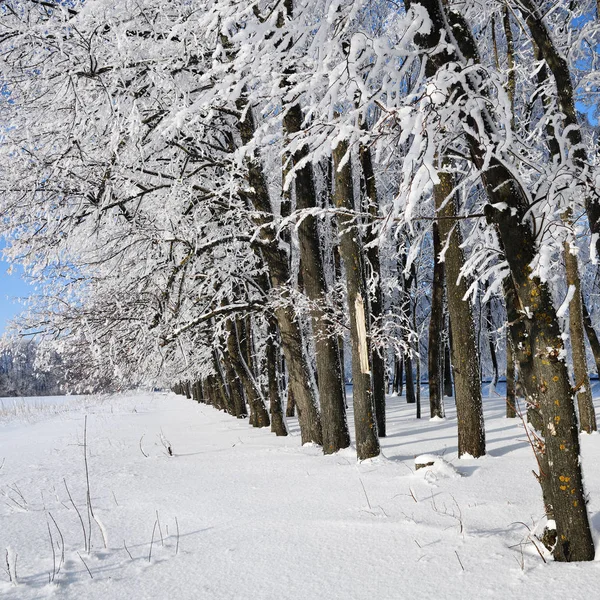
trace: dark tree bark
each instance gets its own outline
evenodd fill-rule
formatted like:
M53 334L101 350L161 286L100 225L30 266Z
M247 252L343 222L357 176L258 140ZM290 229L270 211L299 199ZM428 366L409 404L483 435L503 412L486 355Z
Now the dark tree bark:
M600 377L600 341L594 327L593 327L590 315L582 295L582 306L583 322L586 333L592 352L596 366L596 370L599 377Z
M369 215L369 226L366 230L364 242L367 247L365 253L367 265L370 269L370 275L373 281L374 291L370 298L370 314L374 321L380 320L383 314L383 295L381 287L381 274L379 250L374 231L374 222L378 214L379 203L377 193L376 183L371 153L369 148L362 143L359 148L359 158L363 173L364 195L367 204L365 212ZM379 437L386 437L386 410L385 399L386 361L384 356L377 348L371 347L372 381L377 424Z
M447 282L448 309L452 331L452 364L454 368L454 381L458 428L458 455L468 454L474 457L479 457L485 454L485 431L483 417L479 355L470 301L462 299L467 295L468 286L465 278L460 276L464 261L460 229L455 219L457 212L453 195L454 181L452 176L446 173L439 173L440 182L434 186L434 199L439 218L438 223L442 247L446 247L445 260L445 269Z
M403 389L403 358L396 355L394 359L394 370L393 389L393 393L397 395L402 395Z
M283 414L283 408L278 380L277 365L279 364L278 347L278 330L277 323L274 317L269 316L267 324L268 328L266 343L266 365L268 380L268 392L270 405L271 425L271 431L278 436L287 436L288 433Z
M254 427L268 427L270 424L270 419L261 392L247 363L240 344L238 329L232 319L229 319L226 324L227 338L227 348L229 357L234 370L242 383L246 397L250 406L251 414L251 422Z
M401 294L400 309L404 322L408 324L413 322L411 295L411 291L415 278L415 272L414 265L411 267L409 276L405 278L404 271L406 264L406 256L401 254L400 268L400 282ZM416 403L413 367L411 354L407 350L402 358L405 373L406 383L406 401L410 404ZM400 395L402 392L402 380L401 378L400 389Z
M490 357L492 364L493 375L492 384L493 389L495 390L498 382L499 376L498 362L495 347L494 330L494 326L491 302L491 298L487 303L486 314L486 330L490 355Z
M447 397L451 397L454 395L453 388L453 381L451 360L450 345L449 343L444 343L444 395Z
M442 248L437 223L434 222L432 229L434 260L432 286L428 344L428 364L430 408L430 417L444 417L443 392L443 376L444 344L443 336L444 322L444 265L439 259Z
M516 395L516 376L515 359L513 349L513 343L509 332L506 337L506 359L507 363L506 368L506 418L516 418L516 404L517 400Z
M228 383L229 391L232 402L233 408L232 414L238 418L246 418L248 415L247 408L244 396L244 392L242 384L233 366L231 356L227 355L224 362L225 375Z
M334 176L335 184L333 198L336 208L344 209L337 217L340 236L340 253L345 267L351 334L354 418L355 422L355 434L358 460L362 460L376 456L380 453L374 404L371 386L370 357L368 339L368 316L365 309L366 297L362 249L351 213L354 209L354 198L352 172L349 160L342 162L348 151L348 143L340 142L333 151Z

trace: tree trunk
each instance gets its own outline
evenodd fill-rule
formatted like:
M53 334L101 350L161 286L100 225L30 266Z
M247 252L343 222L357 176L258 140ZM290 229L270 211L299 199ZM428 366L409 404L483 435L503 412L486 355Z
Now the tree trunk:
M577 256L571 253L569 240L564 242L564 255L567 285L574 290L573 296L569 304L569 325L573 363L576 395L579 411L579 430L589 433L597 430L596 420L587 365L583 319L581 284Z
M443 309L444 301L444 264L440 260L440 255L442 248L437 224L434 222L432 230L434 259L428 343L428 368L430 411L430 417L444 417L443 392L442 386L443 374L443 346L444 313Z
M439 219L438 224L442 247L446 247L445 260L445 269L447 282L448 309L452 331L452 363L454 367L454 380L458 430L458 455L468 454L476 458L485 454L485 433L482 407L479 351L476 341L471 305L469 300L464 300L468 287L464 277L460 277L464 261L460 228L455 219L456 215L455 199L452 195L454 186L453 177L446 173L439 173L440 182L434 186L434 199Z
M450 347L450 343L444 343L444 395L447 397L451 397L454 395L453 388L453 381L451 360Z
M345 211L337 216L340 235L340 253L345 267L351 335L353 388L353 398L357 454L359 461L379 455L380 451L371 385L370 362L368 338L368 316L365 310L366 294L362 261L362 249L354 223L354 219L349 213L354 210L353 182L350 161L342 162L348 151L347 142L340 142L333 151L334 173L335 186L333 198L336 207Z
M491 303L491 299L487 302L486 330L491 361L492 363L493 375L491 389L495 390L498 382L499 376L498 362L495 347L495 343L493 331L494 331L494 326Z
M515 360L513 350L513 343L511 339L510 332L507 332L506 341L506 418L516 418L516 404L517 400L516 395L516 381L515 377L516 373L515 364Z
M395 355L394 360L394 371L393 386L392 390L394 394L399 396L402 395L403 387L403 359L401 356Z
M364 198L367 204L365 212L369 215L369 225L366 229L364 242L367 246L365 253L368 266L370 267L371 283L370 288L374 290L370 298L370 313L373 320L378 323L383 315L383 295L381 287L381 274L379 250L374 232L374 223L378 213L379 203L371 153L369 148L363 144L359 145L359 157L363 174L364 192ZM386 398L385 394L386 380L386 363L383 353L372 344L371 349L372 379L373 393L379 437L386 437Z
M311 319L316 357L316 370L321 410L323 448L324 454L331 454L350 445L350 436L346 416L344 382L338 343L331 331L331 323L324 307L327 291L321 252L319 235L316 216L310 215L302 216L298 231L302 279L305 292L311 301ZM318 206L312 165L308 164L296 172L294 181L296 196L296 209L301 210L311 209ZM296 104L288 108L283 120L286 135L290 136L301 131L302 117L300 106ZM294 165L307 158L307 147L303 146L292 154L291 160Z
M266 343L266 365L268 380L268 392L270 404L271 426L271 431L278 436L287 436L288 432L283 414L283 410L278 379L277 366L279 363L278 346L277 342L278 338L278 329L276 321L273 317L267 317L268 321L267 323L268 329Z
M241 381L251 410L251 422L254 427L268 427L270 423L269 415L266 409L264 399L244 356L238 336L238 329L231 318L226 323L228 353L233 367L237 375Z
M405 366L406 390L406 402L409 404L415 404L416 402L414 375L411 355L407 353L404 357L403 361Z
M590 345L596 366L596 370L599 377L600 377L600 341L592 324L590 315L582 295L582 308L583 322L588 340Z
M225 373L228 383L233 406L233 414L239 419L248 417L248 415L242 384L233 366L231 357L227 354L225 362L224 360Z

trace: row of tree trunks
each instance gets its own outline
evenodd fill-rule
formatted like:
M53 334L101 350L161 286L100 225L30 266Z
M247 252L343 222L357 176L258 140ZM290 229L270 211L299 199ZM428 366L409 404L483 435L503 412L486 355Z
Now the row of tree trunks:
M345 409L345 393L340 353L338 343L332 333L332 327L325 306L327 291L317 219L313 214L303 214L298 229L302 282L307 296L311 302L311 320L315 350L316 367L321 414L323 438L323 449L325 454L331 454L350 445L350 438ZM294 182L297 210L309 210L317 207L317 198L312 164L308 164L295 171ZM288 137L301 132L302 124L302 112L299 104L295 104L287 109L283 119L284 131ZM296 165L306 158L308 150L306 146L301 146L290 158L292 165Z
M488 221L496 226L510 271L511 283L520 307L528 307L527 311L519 308L518 321L524 325L527 337L523 339L515 338L515 323L511 327L515 349L524 343L532 361L534 374L527 377L521 364L522 381L530 401L537 401L541 415L540 453L547 461L540 461L540 476L543 492L548 491L557 528L557 540L554 550L554 557L560 561L594 560L594 546L590 531L581 474L578 430L572 389L563 355L565 350L556 313L548 285L532 275L531 266L536 250L535 240L527 215L529 208L527 196L504 162L485 154L486 144L476 137L493 135L489 125L494 122L492 114L485 114L479 123L466 113L465 121L470 130L465 135L473 163L480 170L484 188L489 199L485 211ZM429 56L428 68L431 75L451 63L455 65L467 60L476 65L479 61L475 43L468 27L458 12L446 10L439 0L420 0L420 4L427 10L432 23L430 34L421 36L419 43L425 49L437 46L442 35L454 44L445 52ZM468 79L456 85L452 99L459 102L461 96L482 93L472 87Z
M321 419L316 397L311 384L310 367L305 353L302 332L290 299L288 287L291 277L288 254L281 247L275 229L275 218L267 184L259 157L255 155L247 158L248 186L244 193L248 202L257 212L256 223L259 228L259 236L255 245L256 251L261 253L268 267L271 287L280 294L281 300L274 312L280 331L282 347L288 371L288 393L292 394L298 413L302 443L312 442L321 445L323 441ZM255 131L255 123L251 108L246 107L243 99L238 102L238 108L245 117L236 124L243 144L248 144L252 141Z

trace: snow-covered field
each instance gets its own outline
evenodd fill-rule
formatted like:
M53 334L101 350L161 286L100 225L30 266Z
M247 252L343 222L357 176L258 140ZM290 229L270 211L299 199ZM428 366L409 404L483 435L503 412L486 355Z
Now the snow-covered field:
M536 465L519 421L506 421L501 397L485 398L488 456L478 460L456 459L456 429L451 399L446 399L449 415L445 421L418 420L403 398L388 398L388 437L382 441L384 457L358 464L353 450L326 457L316 447L301 447L296 423L290 422L291 436L282 439L202 405L171 394L141 394L57 401L1 402L0 412L0 596L12 600L53 597L77 600L205 599L210 600L324 599L331 600L526 598L532 600L553 596L572 600L596 597L600 578L600 563L555 564L530 535L544 524L539 488L531 471ZM583 462L595 540L600 547L600 435L583 436ZM86 414L89 487L95 520L91 520L91 551L87 552L84 531L89 532L84 453L84 424ZM415 473L414 457L423 453L443 455L446 462Z

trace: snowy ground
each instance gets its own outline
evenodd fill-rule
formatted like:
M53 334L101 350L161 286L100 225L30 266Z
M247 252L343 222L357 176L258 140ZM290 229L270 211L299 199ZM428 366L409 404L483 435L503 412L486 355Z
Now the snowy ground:
M595 597L600 579L600 562L558 565L545 554L546 565L531 541L530 533L543 524L540 493L532 472L536 464L518 420L506 421L501 398L485 397L488 455L480 460L456 460L456 426L451 399L446 399L449 416L445 421L418 420L403 398L388 398L388 437L382 441L385 457L357 464L353 450L324 458L316 447L300 447L297 424L289 423L293 435L283 439L184 398L159 393L99 398L70 398L63 402L28 401L26 408L7 399L0 404L0 596L9 600L55 597L76 600L206 599L211 600L325 599L331 600L528 598L562 597L571 600ZM594 536L600 548L600 435L583 436L583 458ZM83 441L85 414L91 501L98 524L92 521L92 550L85 551L83 528L88 529ZM414 472L414 457L425 452L442 455L451 464ZM84 524L67 495L65 481ZM173 457L164 447L170 442Z

